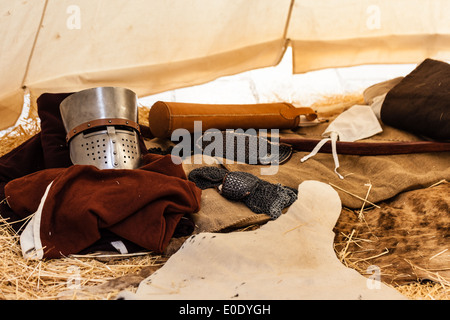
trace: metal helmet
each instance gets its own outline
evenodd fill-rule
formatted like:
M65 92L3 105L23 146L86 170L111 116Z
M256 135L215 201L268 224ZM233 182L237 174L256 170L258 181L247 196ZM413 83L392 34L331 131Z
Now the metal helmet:
M60 103L60 112L67 135L66 140L69 146L72 164L93 165L100 169L135 169L139 167L141 155L139 140L137 97L134 92L126 88L110 87L99 87L80 91L69 96Z

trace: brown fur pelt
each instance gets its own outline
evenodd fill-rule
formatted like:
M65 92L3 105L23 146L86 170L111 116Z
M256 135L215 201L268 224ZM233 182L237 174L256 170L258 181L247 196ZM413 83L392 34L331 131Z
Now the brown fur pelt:
M383 202L379 206L363 212L343 210L334 230L336 234L335 243L336 252L343 262L352 267L356 267L362 273L373 274L374 267L379 271L380 279L386 283L397 284L403 284L418 280L429 280L446 284L450 283L450 183L444 181L432 187L405 192L388 201Z

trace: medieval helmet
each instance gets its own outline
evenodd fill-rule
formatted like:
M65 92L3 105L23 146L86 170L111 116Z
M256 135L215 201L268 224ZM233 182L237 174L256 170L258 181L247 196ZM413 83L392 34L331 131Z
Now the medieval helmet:
M137 97L135 93L129 89L116 87L99 87L83 90L75 93L64 99L60 105L60 112L67 135L66 140L69 146L72 164L93 165L100 169L135 169L139 167L141 155L139 140L140 134L138 120Z

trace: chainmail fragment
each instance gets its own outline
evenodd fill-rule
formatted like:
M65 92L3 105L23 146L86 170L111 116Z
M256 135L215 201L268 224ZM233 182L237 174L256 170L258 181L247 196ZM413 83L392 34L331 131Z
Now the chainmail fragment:
M251 194L253 190L257 187L259 180L257 177L249 173L245 172L236 171L227 173L223 180L222 185L220 189L220 193L226 198L232 200L238 201L242 200Z
M200 167L202 168L195 169L190 172L188 176L188 179L196 184L196 186L203 190L210 188L219 187L222 183L224 178L228 172L228 170L217 167Z
M194 141L193 140L189 150L183 150L188 152L177 155L184 159L199 153L213 157L231 160L239 163L243 163L253 165L280 165L289 160L293 151L293 147L287 144L276 142L274 138L270 138L247 133L228 131L214 131L212 132L206 132ZM149 148L147 152L162 155L170 154L176 149L172 146L163 151L160 147Z
M218 188L221 195L230 200L235 201L241 201L254 212L258 214L263 213L268 215L273 219L278 218L281 214L283 209L291 205L297 198L297 190L277 184L270 183L259 178L249 173L238 171L230 172L224 169L217 167L203 167L192 170L188 175L188 179L196 184L201 189L214 188Z
M237 162L254 165L278 165L287 161L290 157L292 153L292 146L277 142L271 141L275 139L259 136L255 134L244 133L233 131L214 131L212 132L206 132L195 141L195 145L197 149L210 156L231 160ZM218 139L217 144L215 139Z
M245 198L244 202L254 213L264 213L269 215L273 219L278 218L281 214L283 209L291 205L297 198L297 190L277 184L273 184L263 180L260 180L254 191L249 197Z

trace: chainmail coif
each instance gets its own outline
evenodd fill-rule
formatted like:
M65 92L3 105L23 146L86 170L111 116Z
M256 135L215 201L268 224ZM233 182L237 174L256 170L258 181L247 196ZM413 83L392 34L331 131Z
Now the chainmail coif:
M259 178L249 173L238 171L230 172L222 168L216 167L203 167L192 170L188 175L188 179L196 184L201 189L214 188L218 188L221 195L230 200L235 201L241 201L254 212L259 214L262 213L269 215L272 219L278 218L281 214L283 209L291 205L297 198L297 190L277 184L270 183Z

